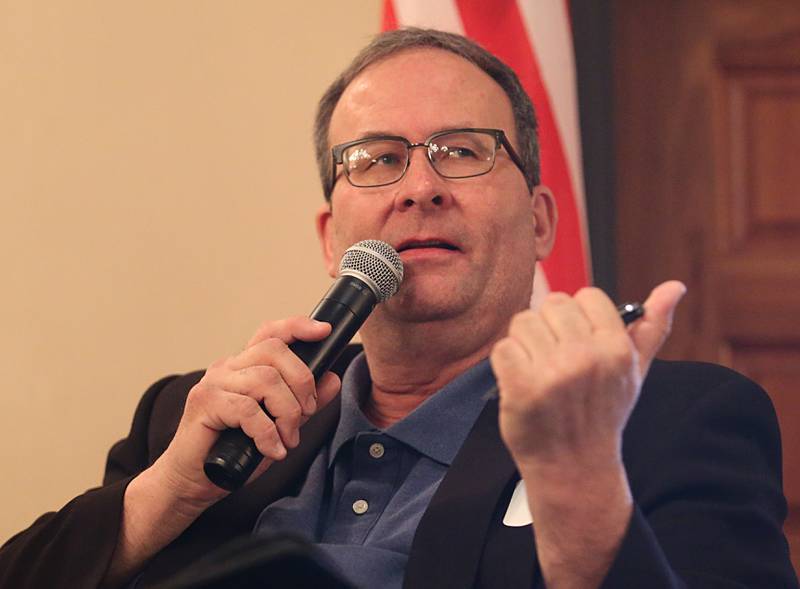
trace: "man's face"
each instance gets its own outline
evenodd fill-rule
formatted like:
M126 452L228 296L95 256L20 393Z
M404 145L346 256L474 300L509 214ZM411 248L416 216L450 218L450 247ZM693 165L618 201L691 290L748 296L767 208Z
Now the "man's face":
M318 228L329 273L335 277L340 257L349 246L362 239L380 239L398 249L405 268L405 279L397 295L379 307L380 312L403 321L420 322L479 317L491 313L505 319L529 304L535 261L550 252L556 215L551 195L540 186L530 195L523 175L502 148L498 150L494 167L487 175L453 180L439 176L428 161L424 148L411 150L409 167L401 181L383 187L355 187L341 174L333 189L330 209L326 204L318 215ZM517 145L514 120L509 99L497 83L476 66L450 52L426 48L405 51L368 67L347 87L334 111L328 136L331 146L375 134L400 135L416 144L438 131L466 127L503 129L513 145Z

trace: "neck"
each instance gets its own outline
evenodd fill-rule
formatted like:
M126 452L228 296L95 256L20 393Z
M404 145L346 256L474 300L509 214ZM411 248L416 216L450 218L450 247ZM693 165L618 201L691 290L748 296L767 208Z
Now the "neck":
M385 428L402 419L428 398L458 376L488 356L495 342L505 335L505 328L492 330L473 325L467 330L454 329L450 321L440 321L410 324L391 321L384 317L373 315L362 330L361 334L368 360L372 384L371 394L363 409L367 417L378 427Z

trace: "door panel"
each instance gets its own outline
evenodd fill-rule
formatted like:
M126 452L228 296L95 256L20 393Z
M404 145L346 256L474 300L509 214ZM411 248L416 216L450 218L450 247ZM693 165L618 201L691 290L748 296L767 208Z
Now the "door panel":
M668 2L615 1L613 14L617 222L618 290L621 299L642 298L656 282L679 277L689 288L662 357L718 361L748 375L768 389L778 414L784 444L784 487L791 510L786 526L796 569L800 563L800 281L800 5L796 0L676 0Z

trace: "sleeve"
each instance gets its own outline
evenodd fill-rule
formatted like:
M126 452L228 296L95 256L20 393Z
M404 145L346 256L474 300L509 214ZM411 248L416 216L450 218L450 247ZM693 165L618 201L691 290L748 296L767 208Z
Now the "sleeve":
M671 424L664 417L671 400L653 402L653 418L640 420L636 428L660 430L649 438L662 440L658 448L635 449L636 440L648 437L634 433L627 441L632 448L633 464L628 470L636 505L625 537L603 584L602 589L612 589L639 586L653 588L742 588L747 587L798 588L782 527L786 514L786 503L782 492L781 447L777 420L770 400L760 387L733 372L725 371L730 376L707 393L692 396L692 403ZM659 389L658 395L671 395L674 391Z
M151 386L139 402L128 437L114 445L109 453L102 487L92 489L70 501L60 511L43 514L27 529L13 536L0 550L0 589L12 589L97 587L104 576L112 558L118 535L124 494L127 485L134 476L149 466L148 429L152 409L158 395L174 377L167 377Z

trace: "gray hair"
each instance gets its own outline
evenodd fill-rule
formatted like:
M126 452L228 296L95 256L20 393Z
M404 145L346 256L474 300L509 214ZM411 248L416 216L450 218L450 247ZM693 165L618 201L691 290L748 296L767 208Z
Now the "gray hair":
M403 51L416 48L434 48L449 51L476 65L498 83L510 99L516 127L517 148L525 170L525 179L530 191L540 182L540 169L536 114L530 99L513 70L475 42L460 35L435 30L409 27L379 34L363 49L329 87L320 100L314 124L314 137L316 156L325 199L330 201L333 188L331 181L332 173L332 160L329 143L329 131L332 114L342 94L349 84L368 66Z

